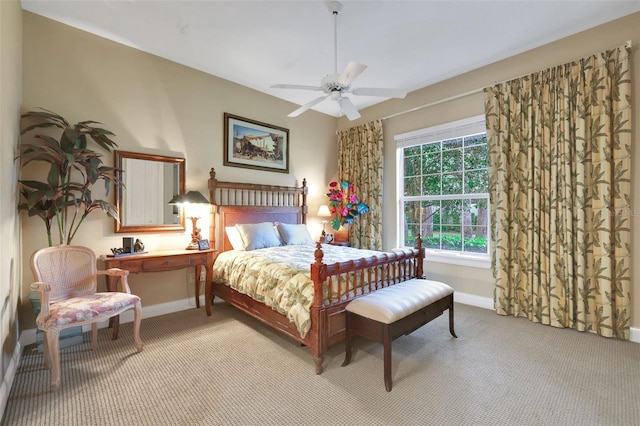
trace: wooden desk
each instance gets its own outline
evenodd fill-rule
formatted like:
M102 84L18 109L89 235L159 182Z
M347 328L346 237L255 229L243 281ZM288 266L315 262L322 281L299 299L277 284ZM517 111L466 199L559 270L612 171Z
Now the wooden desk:
M105 268L118 268L132 272L130 273L149 272L158 272L174 270L188 267L195 266L195 294L196 308L200 307L199 297L200 291L201 268L198 266L203 266L205 270L205 282L212 280L213 274L213 264L218 251L212 248L207 250L180 250L156 251L143 254L136 254L127 256L115 257L102 257L105 263ZM107 287L109 291L115 291L117 287L117 277L107 277ZM117 339L119 328L119 316L115 316L112 323L113 329L113 340Z

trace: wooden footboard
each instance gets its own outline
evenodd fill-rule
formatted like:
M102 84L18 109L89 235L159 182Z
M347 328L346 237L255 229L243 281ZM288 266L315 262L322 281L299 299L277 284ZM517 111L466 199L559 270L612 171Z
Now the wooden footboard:
M424 251L420 237L418 235L416 248L390 252L384 252L377 256L368 257L352 261L337 263L328 265L322 262L323 254L320 243L316 244L315 261L311 266L311 277L314 283L314 300L311 310L310 349L312 353L316 367L316 374L321 374L324 355L329 346L344 341L345 335L345 307L351 300L364 294L414 278L423 278L423 269ZM336 294L326 289L337 289ZM349 283L356 283L355 287Z

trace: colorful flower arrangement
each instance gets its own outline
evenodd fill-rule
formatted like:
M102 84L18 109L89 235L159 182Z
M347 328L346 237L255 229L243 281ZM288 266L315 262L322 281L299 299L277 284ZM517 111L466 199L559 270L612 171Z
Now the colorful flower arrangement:
M329 185L329 192L326 194L329 198L329 209L333 216L331 223L334 230L339 230L342 225L353 223L355 218L362 214L369 212L369 207L365 203L361 202L355 194L355 189L353 184L347 181L331 182Z

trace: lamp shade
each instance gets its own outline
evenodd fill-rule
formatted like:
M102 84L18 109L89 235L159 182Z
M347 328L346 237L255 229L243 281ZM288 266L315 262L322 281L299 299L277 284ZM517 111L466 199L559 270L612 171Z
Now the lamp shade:
M330 211L327 205L321 205L317 213L317 216L322 217L330 217L331 215Z
M199 191L190 191L188 192L187 192L182 201L183 203L200 204L210 204L208 199L203 196Z
M172 199L167 203L171 205L180 204L183 202L183 196L179 194L177 194L172 197Z

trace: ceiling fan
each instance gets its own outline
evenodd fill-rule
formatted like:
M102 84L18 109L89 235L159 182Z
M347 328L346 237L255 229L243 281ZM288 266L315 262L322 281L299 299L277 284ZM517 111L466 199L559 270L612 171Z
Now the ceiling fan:
M288 117L296 117L321 102L328 98L337 102L340 106L341 111L350 120L355 120L360 118L360 114L349 98L342 95L349 93L354 95L373 96L392 98L405 98L406 92L400 89L382 88L351 88L351 84L366 68L366 66L352 61L348 63L342 72L338 73L337 50L338 39L337 32L337 17L342 8L342 4L337 1L330 1L327 5L334 17L335 73L327 75L322 79L319 86L315 86L288 84L278 84L271 86L272 88L293 89L316 91L321 91L326 94L314 99L289 114Z

